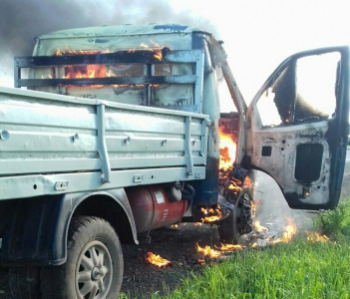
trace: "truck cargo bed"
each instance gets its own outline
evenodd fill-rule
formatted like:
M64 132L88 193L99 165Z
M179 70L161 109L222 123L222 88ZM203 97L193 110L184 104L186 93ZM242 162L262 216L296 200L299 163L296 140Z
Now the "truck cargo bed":
M25 90L5 88L0 87L0 199L22 198L48 194L66 193L102 189L106 189L144 184L152 184L185 180L203 179L205 175L209 118L205 115L173 110L123 104L99 100L92 100Z

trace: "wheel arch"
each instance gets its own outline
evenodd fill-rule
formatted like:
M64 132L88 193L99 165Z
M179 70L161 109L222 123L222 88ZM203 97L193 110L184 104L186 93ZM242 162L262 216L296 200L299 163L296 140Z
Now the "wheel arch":
M124 189L119 189L112 192L98 192L85 194L77 200L74 210L71 214L69 221L69 224L74 216L94 216L102 218L109 222L115 230L122 243L129 243L133 242L138 244L136 227L132 211L126 194ZM66 235L66 241L68 234L68 228L67 226Z
M43 196L25 199L20 199L0 202L0 237L1 241L0 256L0 264L7 266L23 265L32 266L60 265L66 262L67 256L67 250L68 230L72 217L87 213L91 214L86 216L97 216L109 221L124 242L134 241L138 245L136 226L131 208L126 194L123 188L120 188L102 192L61 194L53 196Z

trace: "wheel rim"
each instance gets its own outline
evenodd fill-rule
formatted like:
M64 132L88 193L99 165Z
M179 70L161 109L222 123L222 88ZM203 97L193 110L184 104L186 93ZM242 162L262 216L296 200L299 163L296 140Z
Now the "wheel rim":
M113 265L111 256L107 246L98 240L91 240L83 249L79 257L76 269L76 290L79 299L90 299L105 298L108 293L109 293L111 286L113 274Z

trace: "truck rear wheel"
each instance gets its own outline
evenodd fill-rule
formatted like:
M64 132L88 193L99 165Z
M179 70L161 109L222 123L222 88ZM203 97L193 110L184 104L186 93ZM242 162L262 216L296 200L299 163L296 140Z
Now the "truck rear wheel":
M73 219L70 228L68 243L68 253L67 262L60 266L42 268L42 287L43 299L95 299L100 298L113 299L117 298L122 283L123 267L123 259L121 247L118 237L111 225L105 220L95 217L84 216Z
M234 209L232 213L226 218L220 221L218 229L220 237L224 242L232 244L237 244L241 235L247 233L251 231L251 205L252 195L250 190L243 190L237 199L234 205Z

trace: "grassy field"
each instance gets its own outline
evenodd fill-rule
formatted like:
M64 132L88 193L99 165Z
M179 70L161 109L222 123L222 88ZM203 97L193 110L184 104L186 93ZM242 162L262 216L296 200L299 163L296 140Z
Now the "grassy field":
M315 219L315 229L330 236L330 240L326 242L309 242L306 235L301 234L288 244L278 244L262 249L249 249L237 253L223 263L215 263L204 269L203 274L183 281L181 287L161 298L157 293L153 294L152 298L176 299L253 298L350 298L350 200L342 202L335 211L328 211L321 214Z

